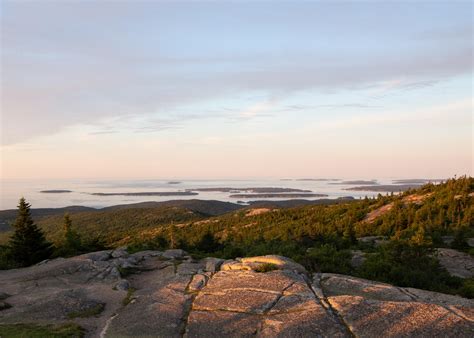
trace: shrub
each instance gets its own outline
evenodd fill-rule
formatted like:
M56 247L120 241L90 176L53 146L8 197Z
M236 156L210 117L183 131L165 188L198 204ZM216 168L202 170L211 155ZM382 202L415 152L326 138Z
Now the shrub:
M441 292L454 293L462 284L462 279L450 276L448 272L440 266L439 262L432 254L432 249L426 246L413 244L406 241L394 240L380 247L377 253L370 255L358 271L358 275L361 277L393 284L404 287L411 287Z
M306 269L312 272L328 272L346 274L350 274L352 269L350 262L351 258L351 254L349 250L339 250L334 246L330 244L324 244L317 247L310 248L305 255L298 259L299 262L304 265Z
M464 297L469 298L474 298L474 278L470 278L465 280L464 281L462 286L459 290L459 294Z

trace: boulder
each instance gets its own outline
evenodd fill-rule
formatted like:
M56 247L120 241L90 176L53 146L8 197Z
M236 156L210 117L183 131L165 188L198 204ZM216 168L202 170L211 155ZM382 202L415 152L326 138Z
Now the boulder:
M249 257L243 258L238 258L235 260L229 260L224 262L221 267L221 270L225 271L232 270L242 270L246 271L257 270L264 265L270 264L281 270L286 270L295 271L301 273L306 273L305 268L301 265L288 258L276 255L268 255L266 256Z
M327 298L331 305L339 314L355 336L366 337L464 337L472 337L474 334L474 327L473 323L466 320L441 306L420 302L408 301L404 302L396 301L378 300L371 298L365 298L360 296L341 295Z
M89 259L93 261L105 261L109 259L110 259L112 251L110 250L106 250L102 251L94 252L86 254L85 254L79 257L83 257Z
M170 259L175 259L182 258L188 254L183 250L179 249L169 249L171 250L167 250L161 255L165 258Z
M126 247L120 247L122 248L118 248L113 251L112 250L111 256L114 258L124 258L129 256L129 255L127 251Z
M359 250L352 250L351 252L352 254L351 263L350 263L353 268L358 268L362 266L366 259L365 253Z
M358 238L357 239L358 242L370 245L377 247L387 242L387 238L383 236L367 236Z
M470 278L474 276L474 259L471 255L452 249L442 248L438 248L436 254L437 252L437 257L440 263L451 275L456 276L462 278Z
M201 274L197 274L195 275L194 275L189 285L188 286L188 290L191 292L195 292L200 290L204 287L207 282L208 278L208 276Z
M204 259L205 263L205 271L212 272L220 271L219 270L220 268L224 261L225 260L218 258L208 257Z
M398 336L441 337L471 337L474 333L474 323L473 319L474 301L454 296L416 289L395 287L391 285L348 276L333 274L322 274L320 281L323 294L332 308L338 313L354 335L363 337Z
M151 250L148 250L144 251L138 252L131 254L130 253L130 258L134 258L138 261L152 257L162 256L163 252L161 251Z

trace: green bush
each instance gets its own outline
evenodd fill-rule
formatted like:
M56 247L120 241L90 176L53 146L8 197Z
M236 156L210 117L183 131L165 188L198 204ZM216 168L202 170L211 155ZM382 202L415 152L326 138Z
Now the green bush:
M462 279L450 276L448 272L440 266L439 262L432 254L431 248L421 245L416 245L407 241L393 240L380 247L377 253L370 255L358 271L357 274L361 277L368 279L389 283L404 287L411 287L447 293L456 293L458 289L462 286Z
M460 295L467 298L474 298L474 278L468 278L470 279L465 279L462 286L459 290L459 295Z
M1 246L0 244L0 270L5 270L20 267L20 266L21 265L14 261L11 254L10 249L8 246Z
M334 246L330 244L324 244L317 247L308 249L307 253L297 260L308 270L312 272L326 272L346 274L350 274L352 270L350 262L351 260L351 254L349 250L339 250Z

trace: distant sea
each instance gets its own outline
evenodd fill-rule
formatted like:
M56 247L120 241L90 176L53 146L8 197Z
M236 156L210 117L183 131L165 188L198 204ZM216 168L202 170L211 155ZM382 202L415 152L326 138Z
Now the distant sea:
M243 203L254 200L287 200L292 198L261 198L257 197L247 198L230 198L231 192L203 191L197 191L198 195L186 196L147 196L91 195L95 193L129 193L152 192L184 192L189 189L216 188L226 187L238 189L263 187L290 188L308 190L316 194L325 194L329 196L316 198L298 197L296 198L312 200L323 198L335 198L349 196L356 198L378 195L378 192L348 191L344 189L356 186L359 184L340 184L345 181L353 181L358 179L296 179L286 178L288 179L258 180L181 180L172 179L168 180L0 180L1 195L0 210L11 209L15 208L20 197L24 196L33 208L55 208L75 205L99 208L121 204L128 204L149 201L163 201L181 199L191 199L214 200ZM378 184L391 184L397 179L376 179ZM71 192L59 192L41 193L46 190L67 190Z

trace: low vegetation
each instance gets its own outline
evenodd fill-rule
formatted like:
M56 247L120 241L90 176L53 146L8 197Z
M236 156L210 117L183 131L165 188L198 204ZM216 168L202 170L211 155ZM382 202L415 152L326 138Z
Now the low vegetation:
M90 317L95 316L103 312L105 308L105 304L100 303L91 307L81 310L68 313L67 317L70 319L79 318L86 318Z
M274 264L270 263L264 263L255 268L255 271L260 273L264 273L276 270L278 270L278 266Z
M127 295L125 297L122 301L122 305L125 306L131 303L133 299L134 292L137 291L133 288L129 288L127 291Z
M19 338L42 338L46 337L51 338L80 338L84 337L84 330L79 325L72 323L68 324L58 325L19 324L0 324L0 337Z

